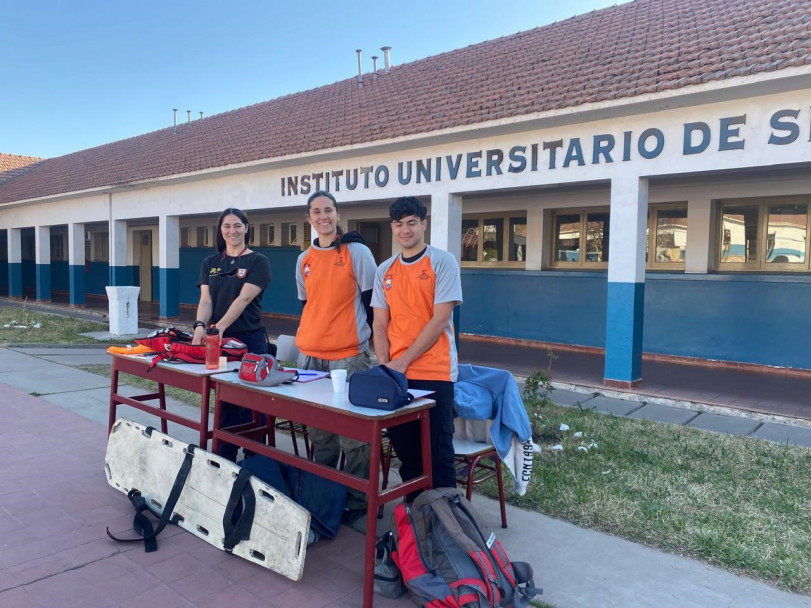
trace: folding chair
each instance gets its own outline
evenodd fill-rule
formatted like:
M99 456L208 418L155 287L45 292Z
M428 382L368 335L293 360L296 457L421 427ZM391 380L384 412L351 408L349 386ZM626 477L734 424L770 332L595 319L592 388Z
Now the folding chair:
M495 476L497 481L502 527L507 529L506 509L501 460L494 446L490 443L487 434L489 430L489 421L466 420L456 417L455 422L456 431L454 438L455 465L458 483L466 487L466 499L471 502L473 486L485 481Z

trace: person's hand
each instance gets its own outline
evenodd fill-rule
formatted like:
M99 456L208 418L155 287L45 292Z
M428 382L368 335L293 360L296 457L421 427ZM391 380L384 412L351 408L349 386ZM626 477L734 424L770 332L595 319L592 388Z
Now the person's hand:
M399 372L405 374L406 370L408 366L403 364L401 359L397 359L391 360L384 364L387 367L391 369Z
M201 345L205 343L205 329L203 326L199 326L194 329L192 341L192 345Z

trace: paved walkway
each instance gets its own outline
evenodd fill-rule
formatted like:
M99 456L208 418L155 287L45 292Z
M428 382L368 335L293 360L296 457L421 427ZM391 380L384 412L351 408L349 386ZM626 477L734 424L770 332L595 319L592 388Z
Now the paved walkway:
M335 541L321 541L308 550L303 580L297 584L218 550L175 527L168 528L159 540L160 550L146 555L139 546L118 545L106 538L105 526L115 533L129 534L133 512L125 497L107 485L102 469L109 390L107 379L70 367L109 360L99 348L0 348L0 382L4 385L0 402L4 422L0 430L7 454L0 472L0 605L4 608L32 607L197 606L239 605L243 607L341 607L360 606L362 533L344 527ZM637 608L654 606L668 608L733 606L743 608L811 608L811 597L789 594L690 559L669 554L508 506L509 529L499 528L498 502L476 495L474 501L514 559L530 561L545 592L544 600L560 608L610 607ZM627 407L627 414L640 416L666 411L626 400L587 395L573 391L555 390L555 401L582 400L584 406L610 411ZM407 596L396 601L376 597L375 606L413 606ZM194 441L194 433L170 424L170 433L183 440ZM170 410L193 412L194 408L170 400ZM153 423L144 413L131 411L130 417ZM699 420L694 411L687 422ZM388 522L389 509L380 526Z

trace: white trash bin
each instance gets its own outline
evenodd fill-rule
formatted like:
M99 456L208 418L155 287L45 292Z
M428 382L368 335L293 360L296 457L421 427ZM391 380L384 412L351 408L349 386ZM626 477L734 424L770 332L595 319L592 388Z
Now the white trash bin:
M132 286L106 286L109 304L109 326L111 335L134 335L138 333L138 302L140 287Z

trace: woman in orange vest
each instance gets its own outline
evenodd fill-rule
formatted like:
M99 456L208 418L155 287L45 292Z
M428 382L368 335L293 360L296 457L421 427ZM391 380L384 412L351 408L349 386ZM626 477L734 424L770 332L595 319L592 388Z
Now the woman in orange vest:
M299 256L296 266L297 295L304 305L296 342L300 354L298 368L325 371L345 369L348 376L371 367L369 340L371 336L371 297L376 269L373 255L356 231L343 234L339 226L340 213L334 195L325 191L318 191L309 196L307 217L317 236L310 247ZM369 461L369 444L311 427L309 431L316 461L331 466L337 466L341 451L346 455L344 471L368 479ZM348 489L344 522L351 523L366 513L366 495L356 490Z

